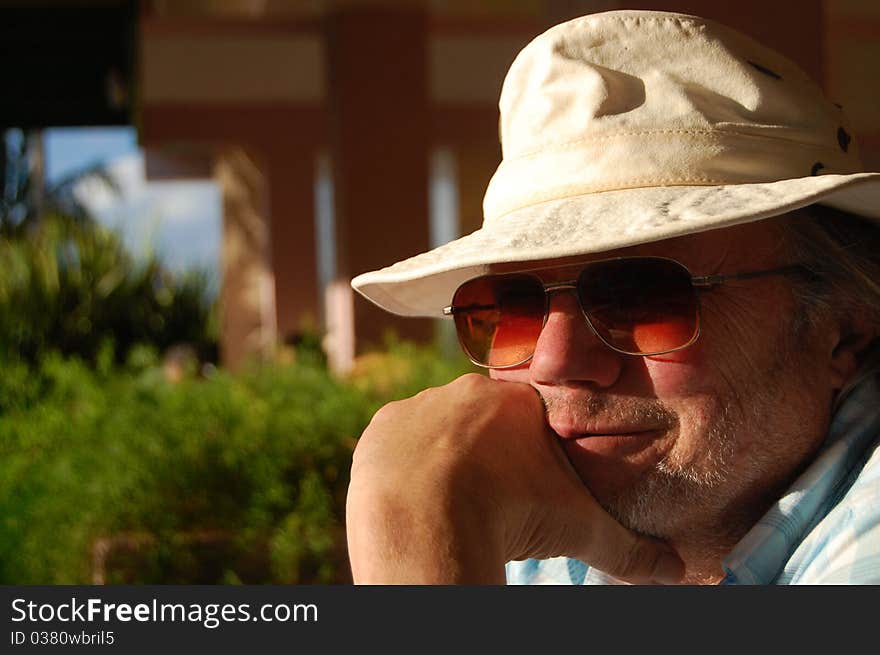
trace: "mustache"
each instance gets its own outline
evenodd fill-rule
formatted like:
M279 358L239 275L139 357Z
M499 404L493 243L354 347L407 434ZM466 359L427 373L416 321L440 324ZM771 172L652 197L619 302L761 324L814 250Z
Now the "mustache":
M548 419L553 416L566 416L579 425L597 421L619 424L638 425L648 425L658 427L671 428L677 426L678 422L677 414L667 407L660 400L641 397L611 395L607 394L560 394L549 393L541 395Z

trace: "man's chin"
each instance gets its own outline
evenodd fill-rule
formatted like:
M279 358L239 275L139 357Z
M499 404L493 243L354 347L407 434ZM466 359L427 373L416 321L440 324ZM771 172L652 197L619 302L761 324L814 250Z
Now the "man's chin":
M665 539L678 535L700 516L699 508L705 506L715 487L721 480L700 480L668 465L659 449L650 447L647 441L638 448L635 443L618 439L589 437L581 440L567 440L562 445L578 475L602 507L624 526L641 533Z
M653 470L662 458L662 451L658 448L662 430L630 435L589 436L580 438L561 439L560 442L573 467L592 494L598 499L614 497L636 484L640 479Z

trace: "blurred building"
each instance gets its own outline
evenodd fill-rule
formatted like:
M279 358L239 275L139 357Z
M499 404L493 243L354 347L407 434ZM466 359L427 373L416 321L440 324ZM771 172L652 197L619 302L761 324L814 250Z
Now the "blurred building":
M357 349L379 341L390 326L404 336L429 339L435 329L429 320L396 319L351 294L348 282L353 276L423 250L479 227L483 190L499 160L497 100L505 70L525 43L551 25L582 14L621 8L663 9L711 17L745 32L799 62L851 116L866 164L880 170L880 5L874 0L709 1L521 0L201 0L28 2L49 12L100 10L124 17L103 40L89 39L91 58L80 63L94 76L100 68L104 95L137 126L151 179L213 178L221 185L224 201L222 353L228 365L299 338L304 330L326 331L328 354L336 367L345 370ZM0 1L0 22L9 31L13 8L24 4ZM83 116L56 101L56 111L70 110L71 124L83 124ZM102 65L101 52L118 64ZM74 49L67 66L76 71ZM132 43L130 60L123 44Z

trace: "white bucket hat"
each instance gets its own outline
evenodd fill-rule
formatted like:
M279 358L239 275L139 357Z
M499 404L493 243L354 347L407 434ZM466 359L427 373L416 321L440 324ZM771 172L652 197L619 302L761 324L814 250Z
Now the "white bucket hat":
M745 36L707 19L665 12L615 11L590 15L555 26L529 43L514 60L504 82L500 100L502 160L485 193L483 226L475 232L430 251L355 278L351 286L374 303L399 315L439 317L462 281L487 273L491 264L585 255L773 217L816 202L880 220L880 173L864 172L845 116L794 63Z

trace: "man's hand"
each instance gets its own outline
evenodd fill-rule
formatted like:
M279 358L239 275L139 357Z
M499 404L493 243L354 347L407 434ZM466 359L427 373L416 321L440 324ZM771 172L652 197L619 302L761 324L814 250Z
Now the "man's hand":
M463 584L504 583L504 563L509 560L566 555L577 558L614 576L634 582L675 582L683 573L683 564L667 545L624 528L600 507L576 474L546 421L543 402L530 385L496 381L470 373L442 387L429 389L409 399L388 404L377 413L361 437L354 454L347 504L348 547L355 583Z

